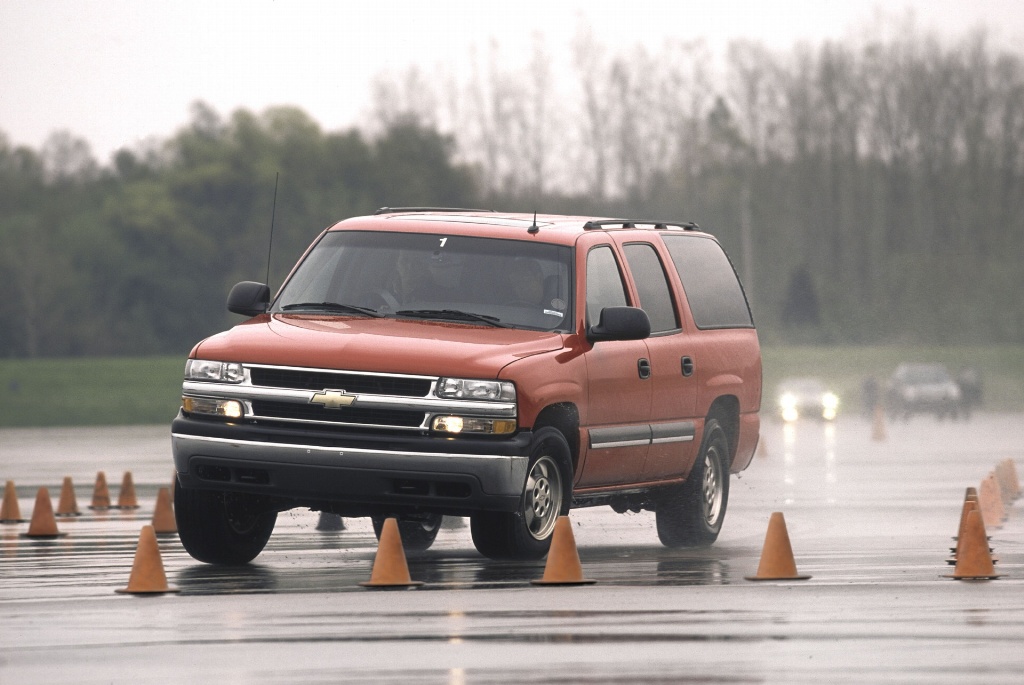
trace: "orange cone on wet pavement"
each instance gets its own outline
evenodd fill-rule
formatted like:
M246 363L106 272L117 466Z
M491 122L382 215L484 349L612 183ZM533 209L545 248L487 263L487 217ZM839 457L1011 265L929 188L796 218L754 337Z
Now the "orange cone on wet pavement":
M879 404L874 407L872 426L872 440L877 441L885 441L887 438L887 434L885 424L885 420L883 407Z
M982 481L978 491L979 495L979 505L985 528L997 528L1001 526L1005 516L1005 512L999 492L999 487L995 480L994 476L990 475Z
M972 500L970 493L975 488L968 488L969 495L964 501L956 538L955 536L956 544L951 550L953 554L952 558L946 561L950 564L955 564L961 553L963 544L966 537L966 529L970 512L976 512L980 517L981 513L976 494ZM988 539L987 533L984 532L984 524L982 519L982 527L986 542Z
M10 524L13 523L23 523L25 520L21 516L15 485L13 481L7 480L5 487L3 501L0 507L0 523Z
M809 579L811 575L802 575L797 572L795 561L783 514L782 512L774 512L771 516L757 572L755 576L746 576L746 580L802 580Z
M152 525L142 527L127 588L117 589L116 593L129 594L160 594L179 591L179 589L168 585L155 532Z
M968 515L953 574L944 576L960 580L989 580L1001 577L995 572L981 515L978 511L971 510Z
M66 535L58 531L48 490L44 487L38 490L31 521L27 532L22 536L32 538L54 538Z
M422 582L411 580L396 518L387 518L384 523L381 533L370 580L359 584L365 587L376 588L395 588L420 586Z
M139 508L136 495L131 471L125 471L119 493L117 509L134 509Z
M56 517L70 517L79 516L81 513L78 507L77 501L72 480L70 477L65 477L63 481L61 492L58 505L56 512Z
M105 474L102 470L97 473L92 499L89 508L95 510L105 510L111 508L111 503L108 486L106 481Z
M1018 498L1021 494L1021 487L1013 459L1005 459L1006 467L1006 471L1007 475L1010 480L1013 493L1013 499Z
M554 530L543 577L530 582L536 585L575 585L592 584L597 581L584 578L569 516L563 515L557 519Z
M171 502L169 488L160 488L158 494L155 508L151 523L156 534L170 534L177 533L176 521Z

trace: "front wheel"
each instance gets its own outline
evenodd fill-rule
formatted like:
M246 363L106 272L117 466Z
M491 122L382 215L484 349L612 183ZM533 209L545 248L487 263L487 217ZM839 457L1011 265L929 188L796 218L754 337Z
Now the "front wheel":
M708 546L718 538L727 508L729 488L728 455L728 440L723 428L714 418L706 423L701 451L686 481L658 504L656 512L656 523L659 540L668 547Z
M175 515L179 538L186 551L195 559L206 563L222 565L237 565L246 564L260 554L264 548L275 526L277 514L265 499L255 495L183 488L179 485L175 490L174 501Z
M517 510L513 512L481 512L471 516L471 532L474 545L481 554L493 559L538 559L547 554L557 518L569 512L572 474L570 449L564 435L552 426L537 430L533 440L524 491Z
M427 550L435 541L441 526L443 518L442 514L429 514L421 518L409 519L398 519L398 526L404 552L421 552ZM371 519L376 537L379 541L386 517L382 516L373 516Z

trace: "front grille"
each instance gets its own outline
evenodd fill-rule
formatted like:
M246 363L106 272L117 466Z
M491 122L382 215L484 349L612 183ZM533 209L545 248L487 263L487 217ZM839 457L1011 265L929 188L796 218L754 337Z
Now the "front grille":
M370 409L351 407L336 409L328 409L315 405L263 400L253 400L252 405L256 418L269 418L327 422L345 424L359 424L418 428L424 421L425 413L420 411L381 409Z
M381 376L306 370L258 367L250 367L250 376L252 384L256 386L309 390L339 389L351 394L370 394L409 397L424 397L430 392L431 380L405 377Z

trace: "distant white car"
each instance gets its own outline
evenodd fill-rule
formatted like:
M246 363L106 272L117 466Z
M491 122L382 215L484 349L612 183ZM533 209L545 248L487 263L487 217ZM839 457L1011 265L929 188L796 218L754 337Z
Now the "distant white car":
M781 418L788 423L803 418L810 418L818 420L831 421L836 418L839 405L839 397L826 386L819 378L789 378L780 383L777 390L777 400L778 408Z
M908 419L915 413L934 413L939 420L949 416L955 419L966 414L960 388L944 365L937 363L903 363L898 366L889 380L886 393L886 404L890 416Z

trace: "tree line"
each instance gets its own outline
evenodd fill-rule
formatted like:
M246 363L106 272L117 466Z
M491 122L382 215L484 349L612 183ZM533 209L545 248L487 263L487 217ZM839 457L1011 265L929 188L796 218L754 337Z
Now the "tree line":
M509 68L497 48L474 56L468 78L411 71L379 77L372 97L373 115L364 127L330 133L296 107L275 107L258 114L242 109L225 116L198 102L189 124L171 138L117 153L108 167L97 164L85 142L66 132L54 134L39 150L13 146L0 134L0 278L7 288L0 305L0 355L47 356L184 353L194 341L237 320L223 310L225 293L235 281L265 279L275 180L279 177L270 281L277 285L316 232L337 220L388 205L488 206L498 209L693 221L720 237L744 282L765 342L844 343L1024 343L1024 268L1024 64L1019 54L994 47L982 32L951 43L908 29L888 35L774 51L753 42L734 42L720 61L701 42L628 47L617 51L582 32L574 42L572 78L555 80L542 38L536 38L521 67Z

